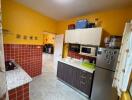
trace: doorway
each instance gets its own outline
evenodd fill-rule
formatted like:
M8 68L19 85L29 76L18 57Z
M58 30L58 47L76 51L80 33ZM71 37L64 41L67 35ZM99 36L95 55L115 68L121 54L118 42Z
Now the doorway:
M54 71L56 74L57 70L57 64L58 60L62 59L63 49L63 47L64 35L57 35L50 33L45 33L43 36L43 54L42 58L43 68L43 72L49 72Z
M42 62L43 68L42 66L42 71L43 73L48 72L50 72L53 68L52 69L53 62L54 48L55 40L54 42L55 36L55 34L46 32L43 34L43 49Z

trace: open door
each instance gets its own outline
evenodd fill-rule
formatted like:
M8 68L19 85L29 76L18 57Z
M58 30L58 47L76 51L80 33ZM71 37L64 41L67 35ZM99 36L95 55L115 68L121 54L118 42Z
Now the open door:
M55 38L55 43L54 56L54 68L57 73L57 67L58 61L62 59L63 49L63 45L64 35L63 34L61 35L56 35Z

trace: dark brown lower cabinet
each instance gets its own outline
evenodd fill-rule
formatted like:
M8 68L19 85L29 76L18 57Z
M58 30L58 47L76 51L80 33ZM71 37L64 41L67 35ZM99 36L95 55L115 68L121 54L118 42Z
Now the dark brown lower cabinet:
M64 81L75 88L81 91L87 95L88 95L90 99L91 96L91 94L93 79L94 73L90 73L88 72L77 68L61 62L58 62L57 77L62 80Z

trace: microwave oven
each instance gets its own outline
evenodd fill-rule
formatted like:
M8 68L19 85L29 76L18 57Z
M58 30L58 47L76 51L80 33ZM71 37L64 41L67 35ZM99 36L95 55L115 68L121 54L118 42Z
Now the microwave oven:
M91 56L95 57L96 56L96 52L97 48L95 47L84 46L80 46L80 54L83 55L87 56Z

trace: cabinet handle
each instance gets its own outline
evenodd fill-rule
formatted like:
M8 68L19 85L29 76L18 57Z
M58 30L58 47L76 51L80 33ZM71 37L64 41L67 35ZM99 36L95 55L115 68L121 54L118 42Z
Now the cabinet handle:
M91 80L92 80L92 77L88 78Z
M86 83L82 81L80 82L82 85L86 85Z
M82 74L81 78L86 79L86 76L83 76Z
M81 71L86 74L88 72L85 71Z

